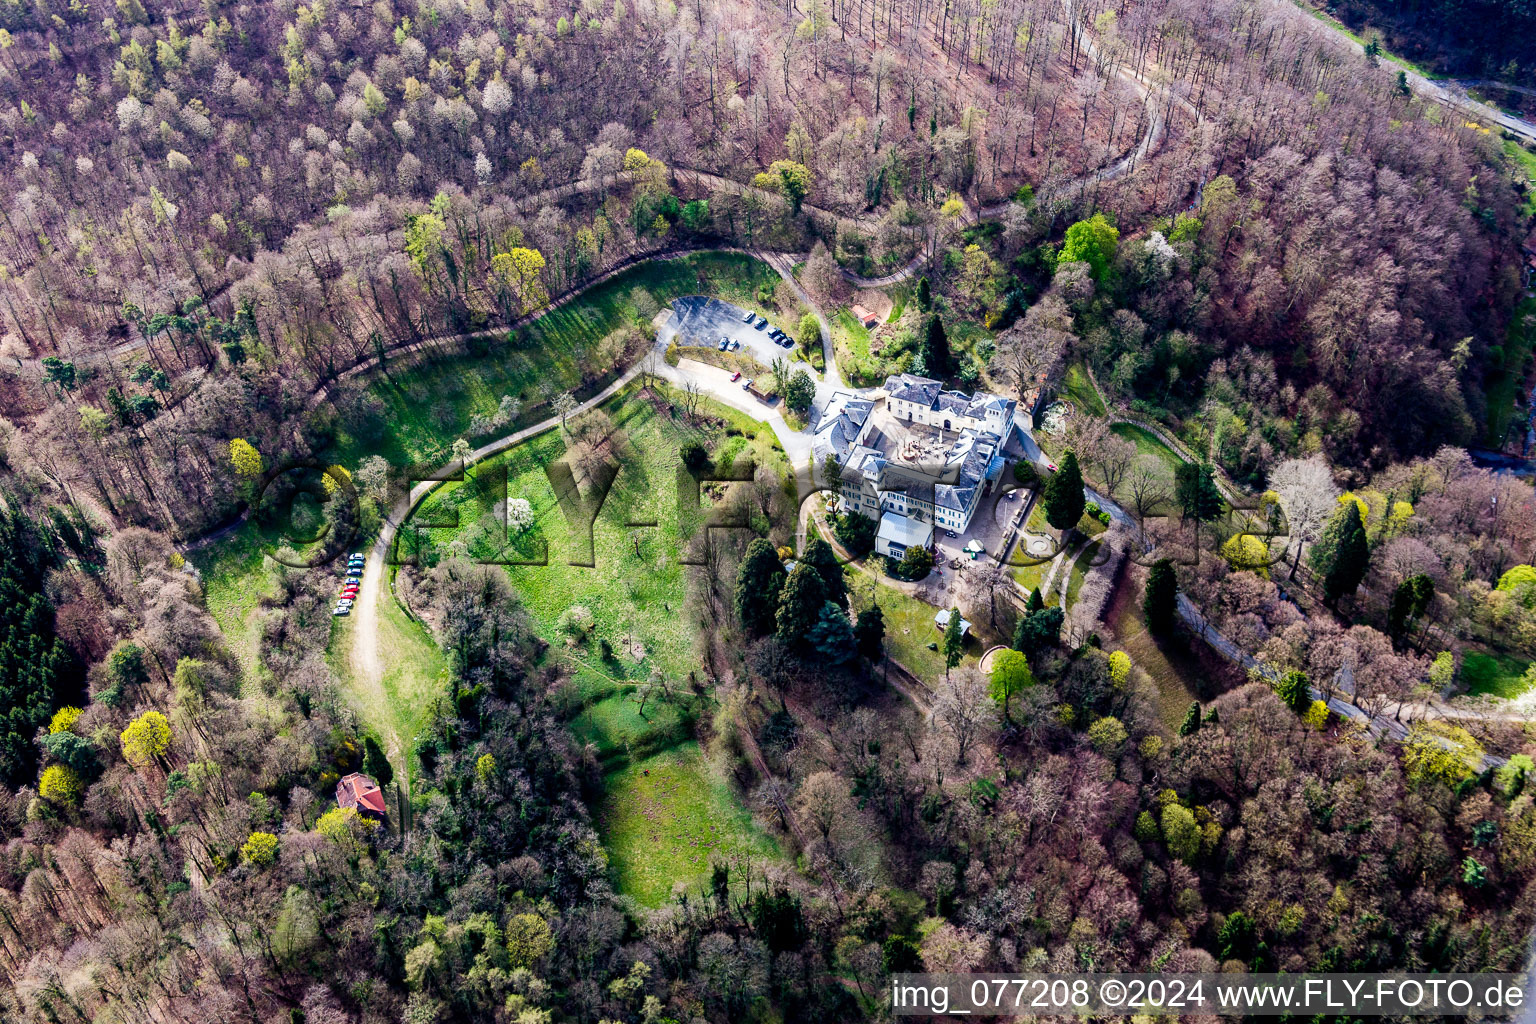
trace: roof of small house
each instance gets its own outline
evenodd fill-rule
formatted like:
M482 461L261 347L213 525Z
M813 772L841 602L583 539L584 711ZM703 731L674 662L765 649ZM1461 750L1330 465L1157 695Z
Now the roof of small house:
M362 811L367 811L380 815L387 814L383 795L377 783L371 778L360 773L352 773L339 780L337 787L337 801L341 807L352 807Z
M941 609L934 617L934 621L937 628L941 630L947 630L950 621L951 609ZM962 636L968 634L972 626L970 621L961 616L960 620L960 628Z

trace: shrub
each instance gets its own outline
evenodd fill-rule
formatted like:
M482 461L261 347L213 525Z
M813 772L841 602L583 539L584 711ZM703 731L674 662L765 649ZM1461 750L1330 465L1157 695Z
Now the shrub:
M918 580L926 577L933 567L934 561L932 553L925 548L919 546L915 546L907 549L903 557L897 565L895 574L904 580Z
M316 823L316 832L343 848L349 856L355 856L362 851L364 843L379 825L376 821L362 816L353 808L338 808L326 812Z
M582 639L595 628L595 617L588 607L578 604L570 607L559 616L558 625L559 629L574 639Z
M1090 743L1097 752L1106 757L1117 757L1128 737L1127 731L1118 718L1106 716L1093 723L1087 734Z

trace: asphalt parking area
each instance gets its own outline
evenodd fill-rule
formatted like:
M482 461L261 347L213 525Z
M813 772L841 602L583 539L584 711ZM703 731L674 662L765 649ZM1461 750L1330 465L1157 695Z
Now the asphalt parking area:
M774 358L786 358L793 362L796 358L794 348L775 344L767 333L774 328L785 329L783 325L770 321L760 329L744 321L745 309L716 299L702 296L685 296L673 300L672 339L681 347L696 346L717 348L722 337L730 339L741 346L732 350L753 357L765 366L771 366ZM754 310L761 318L762 312Z

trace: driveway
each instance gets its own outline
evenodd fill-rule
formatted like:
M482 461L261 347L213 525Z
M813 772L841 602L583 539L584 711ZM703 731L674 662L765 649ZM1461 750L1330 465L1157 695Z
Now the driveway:
M783 419L781 400L770 405L743 389L740 381L730 381L731 373L714 365L685 358L675 368L661 360L656 370L659 376L679 385L686 380L697 384L704 395L769 425L793 467L805 466L811 458L811 434L793 430Z

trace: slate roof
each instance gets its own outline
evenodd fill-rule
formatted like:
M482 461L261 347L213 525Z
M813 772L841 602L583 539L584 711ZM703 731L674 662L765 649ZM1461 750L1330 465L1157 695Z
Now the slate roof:
M939 381L907 373L888 376L884 388L889 398L910 402L954 415L983 420L993 411L1006 413L1014 402L982 391L970 396L959 391L945 391Z
M890 375L885 382L885 390L889 398L908 401L923 405L931 406L942 389L941 382L907 373Z
M819 465L829 453L844 465L849 465L849 453L857 442L872 409L874 403L846 392L837 392L830 399L819 421L812 442L813 455Z

